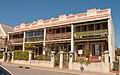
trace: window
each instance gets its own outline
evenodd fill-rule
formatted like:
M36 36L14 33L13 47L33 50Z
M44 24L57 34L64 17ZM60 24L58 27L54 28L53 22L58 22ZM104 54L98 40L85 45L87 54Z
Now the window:
M56 33L60 33L60 28L57 28L56 31Z
M80 26L76 26L76 32L80 32Z
M89 30L89 31L93 31L94 29L94 24L88 26Z
M71 27L67 27L67 32L71 32Z
M100 24L97 24L96 26L96 30L100 30Z
M83 31L87 31L87 26L83 26Z
M62 34L63 33L65 33L65 28L63 26L61 29Z
M41 31L36 31L35 33L34 31L34 36L39 36L41 33Z
M108 25L107 27L108 23L107 22L102 24L103 25L103 29L108 29Z
M26 37L29 37L33 36L33 32L27 32L26 35Z

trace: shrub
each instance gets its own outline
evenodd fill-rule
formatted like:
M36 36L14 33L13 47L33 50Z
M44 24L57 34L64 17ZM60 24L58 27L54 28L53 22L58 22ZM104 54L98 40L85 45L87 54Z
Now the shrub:
M0 53L0 59L4 58L3 57L3 53Z
M82 59L80 60L75 60L77 61L74 60L73 62L78 62L82 64L86 62Z
M27 50L24 51L20 50L15 50L14 53L14 60L28 60L29 58L29 51Z
M118 48L115 50L116 56L120 56L120 48Z
M80 61L81 65L82 64L86 62L83 60Z
M49 61L51 59L47 56L42 54L41 55L37 55L35 58L35 60L42 60Z
M86 64L90 64L92 62L86 61Z

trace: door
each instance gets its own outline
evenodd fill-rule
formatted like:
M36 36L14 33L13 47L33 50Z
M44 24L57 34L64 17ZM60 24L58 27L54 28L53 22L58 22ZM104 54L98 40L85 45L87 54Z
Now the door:
M95 56L99 56L100 52L100 50L99 45L95 45Z
M92 56L100 56L101 54L101 45L99 44L95 44L97 45L93 45L92 48Z

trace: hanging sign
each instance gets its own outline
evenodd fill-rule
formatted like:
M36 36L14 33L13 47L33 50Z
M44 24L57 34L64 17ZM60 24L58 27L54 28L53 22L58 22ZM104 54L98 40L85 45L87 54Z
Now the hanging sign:
M79 55L83 54L83 50L78 50L78 54L81 54Z

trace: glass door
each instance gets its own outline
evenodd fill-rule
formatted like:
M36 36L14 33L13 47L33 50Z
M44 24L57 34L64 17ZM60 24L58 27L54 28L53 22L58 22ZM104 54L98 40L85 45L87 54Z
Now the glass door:
M99 56L100 52L100 46L99 45L95 45L95 56Z

